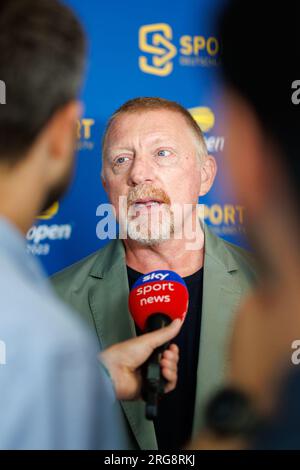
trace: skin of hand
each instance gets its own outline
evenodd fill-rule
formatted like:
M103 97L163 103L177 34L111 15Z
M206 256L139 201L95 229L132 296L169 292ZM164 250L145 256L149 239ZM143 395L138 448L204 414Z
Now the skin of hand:
M141 394L142 378L140 369L155 349L177 336L182 325L182 320L176 319L168 326L159 330L116 344L108 348L100 354L100 359L109 372L114 385L117 398L121 400L134 400L140 398ZM163 352L160 364L163 376L167 381L165 388L165 394L175 389L177 381L177 367L179 359L179 349L175 344L171 344L167 350Z

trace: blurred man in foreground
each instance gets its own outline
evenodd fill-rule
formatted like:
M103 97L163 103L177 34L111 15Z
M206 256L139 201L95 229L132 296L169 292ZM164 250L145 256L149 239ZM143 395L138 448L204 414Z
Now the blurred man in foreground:
M223 46L222 69L226 87L225 106L227 112L228 142L226 155L240 200L247 208L250 239L259 258L263 276L263 280L253 295L242 305L237 318L231 345L231 367L229 377L230 389L221 393L210 403L207 422L208 428L207 440L201 439L200 447L224 448L234 448L251 445L257 448L300 448L299 419L300 415L299 396L300 371L297 365L299 361L300 317L300 248L300 188L300 94L299 67L300 61L299 4L290 1L265 8L258 0L241 2L234 0L228 4L221 22L221 38ZM286 29L280 40L280 53L278 47L279 32L284 24Z
M76 99L83 74L85 44L84 35L80 25L71 11L56 0L25 0L14 2L2 0L0 4L0 76L7 88L7 104L0 107L0 320L1 349L0 384L0 449L108 449L126 447L128 443L123 438L119 406L115 399L136 399L140 397L141 379L139 368L156 347L170 340L179 332L181 322L175 322L163 330L113 347L102 353L102 359L113 381L115 390L102 364L97 361L98 346L76 316L55 297L37 262L26 253L22 234L26 233L38 213L59 198L69 183L73 165L77 121L80 115L80 106ZM172 344L161 360L162 373L167 381L166 392L175 388L177 374L178 348Z

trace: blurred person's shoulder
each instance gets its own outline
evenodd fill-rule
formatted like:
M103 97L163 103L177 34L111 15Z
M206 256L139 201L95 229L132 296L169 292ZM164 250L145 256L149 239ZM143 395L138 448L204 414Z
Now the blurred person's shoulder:
M91 449L118 445L119 439L110 420L114 414L115 397L111 381L98 360L99 347L96 338L83 321L68 307L56 297L47 279L40 283L29 277L0 252L0 339L6 350L6 364L0 375L0 384L3 400L0 406L1 414L0 431L5 428L5 436L0 437L0 448ZM22 435L15 431L15 422L19 421L24 416L23 428L29 431ZM23 410L30 411L30 422Z
M73 315L72 310L59 300L52 291L47 279L44 280L44 285L40 285L28 278L6 259L0 256L1 261L0 272L0 301L1 311L5 314L0 317L1 335L6 337L14 348L17 343L27 351L39 350L39 355L56 354L68 354L80 351L89 354L97 353L95 337L87 330L86 326L77 316Z

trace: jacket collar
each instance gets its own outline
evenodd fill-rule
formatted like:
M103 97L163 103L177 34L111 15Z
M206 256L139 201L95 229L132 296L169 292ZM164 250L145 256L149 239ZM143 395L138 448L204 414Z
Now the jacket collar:
M90 276L101 279L105 277L117 265L126 264L125 255L125 249L123 243L120 239L115 239L110 242L100 251L93 264L90 271ZM205 260L211 259L218 265L222 266L227 272L231 272L237 270L239 266L235 259L225 245L223 240L213 234L206 224L204 225L205 253Z

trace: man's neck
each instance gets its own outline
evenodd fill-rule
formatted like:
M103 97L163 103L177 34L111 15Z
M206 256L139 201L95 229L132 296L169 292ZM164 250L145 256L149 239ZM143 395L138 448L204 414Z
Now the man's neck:
M198 243L193 243L194 249L187 249L187 240L174 240L176 239L167 240L152 246L146 246L129 239L124 240L126 255L126 264L131 268L141 273L145 273L160 269L171 270L177 272L180 276L185 277L194 273L203 267L204 259L204 238L202 233L202 238L199 238Z

